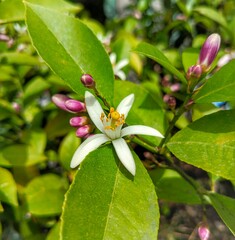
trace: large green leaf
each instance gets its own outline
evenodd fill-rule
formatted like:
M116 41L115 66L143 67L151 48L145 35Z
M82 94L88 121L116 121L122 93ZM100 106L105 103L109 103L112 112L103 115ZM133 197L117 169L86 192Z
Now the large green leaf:
M165 68L180 80L186 83L186 80L182 73L177 70L170 62L164 54L154 46L150 44L143 42L142 42L133 50L136 52L142 54L152 59L161 65Z
M198 103L209 103L219 101L228 101L235 100L235 83L234 79L235 71L235 60L232 60L217 72L210 78L208 79L203 87L197 92L199 93L194 96L194 100Z
M173 170L169 169L163 169L159 168L157 169L149 172L150 176L151 177L156 189L157 194L159 199L171 202L183 203L188 204L201 204L201 200L198 194L191 184L184 179L180 174Z
M135 160L137 168L136 177L131 176L117 158L113 149L109 146L105 146L91 153L86 159L78 171L72 184L66 196L62 217L62 240L79 239L85 240L92 239L106 239L110 240L115 239L144 239L153 240L157 239L157 235L159 220L159 216L157 198L153 185L144 167L135 154Z
M67 186L67 182L62 178L54 174L45 174L42 176L40 176L32 180L27 186L25 190L26 198L29 211L33 214L38 216L42 216L57 215L61 213L64 196Z
M14 206L16 206L18 205L17 196L17 189L16 184L11 173L6 169L0 167L0 200Z
M110 101L112 101L113 93L113 87L114 77L112 67L108 56L99 40L95 36L91 30L79 20L72 17L34 4L26 3L26 20L30 36L34 45L41 56L55 73L60 77L80 96L84 95L85 88L80 81L81 75L85 73L91 74L95 80L97 88L102 95Z
M233 234L235 237L235 199L229 197L214 193L212 193L206 196L208 197L212 205L215 209L224 222Z
M235 116L235 110L231 110L227 111L220 111L204 117L187 126L186 128L176 133L167 145L170 150L175 156L181 160L203 169L207 171L231 180L235 180L235 126L234 122Z
M135 95L135 100L126 120L127 124L132 125L144 125L149 126L155 128L163 134L164 134L167 124L166 117L163 108L159 105L158 100L156 95L154 99L152 94L145 88L140 85L134 84L130 82L116 81L115 84L115 96L114 100L115 104L115 108L120 102L123 98L132 93L136 94ZM160 138L145 136L143 135L144 138L151 140L151 142L157 145L160 141Z

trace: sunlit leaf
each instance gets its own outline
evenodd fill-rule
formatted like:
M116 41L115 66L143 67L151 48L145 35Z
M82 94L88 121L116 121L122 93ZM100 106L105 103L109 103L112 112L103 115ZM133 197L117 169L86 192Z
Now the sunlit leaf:
M171 152L178 158L183 161L225 178L233 180L235 179L235 126L234 122L235 116L235 110L230 110L228 111L220 111L201 118L175 134L167 145Z
M15 181L11 173L6 169L0 167L0 201L5 202L11 205L16 206L18 205L17 194L17 189Z
M135 160L137 168L136 176L134 177L125 169L115 155L115 153L110 146L105 146L93 152L87 157L78 171L72 184L66 196L62 218L62 240L79 239L157 239L158 223L159 216L157 198L153 185L145 169L136 155Z
M114 79L112 67L108 56L99 40L95 36L91 30L84 24L76 18L33 4L27 3L26 6L26 20L30 36L34 45L41 56L55 73L61 78L81 97L84 96L85 88L80 81L81 74L87 73L92 75L96 82L96 86L100 93L110 101L112 101L113 93L113 83Z

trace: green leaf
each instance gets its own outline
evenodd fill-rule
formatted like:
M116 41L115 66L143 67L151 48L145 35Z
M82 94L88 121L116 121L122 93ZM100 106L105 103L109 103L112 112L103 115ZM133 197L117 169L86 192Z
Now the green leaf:
M134 84L130 82L126 81L125 82L121 81L115 81L115 96L114 100L116 108L122 99L132 93L136 94L135 95L135 100L126 120L127 124L132 125L144 125L149 126L155 128L163 134L167 126L167 122L165 114L163 108L159 105L157 100L157 96L154 98L151 93L140 85ZM146 139L150 139L149 140L156 145L162 140L159 138L141 135Z
M66 82L81 98L84 94L85 88L80 81L80 77L85 73L91 74L96 82L96 86L99 91L108 101L112 101L113 95L113 87L114 77L112 67L108 56L99 40L95 36L91 30L79 20L67 15L44 8L34 4L26 3L26 17L28 29L34 45L41 56L55 73Z
M117 158L113 149L109 146L105 146L89 154L78 171L72 184L66 196L64 206L62 217L62 230L61 235L63 240L78 239L110 239L153 239L157 239L157 235L159 220L159 216L157 198L153 185L144 167L136 155L134 155L137 168L136 177L131 176Z
M69 133L68 133L63 140L60 145L59 150L59 156L61 163L65 168L67 170L71 170L70 165L71 160L76 149L77 149L81 142L81 139L77 137L76 136L74 131Z
M235 126L234 122L235 116L235 110L230 110L228 111L221 111L205 116L189 125L187 127L175 134L167 145L171 152L178 158L183 161L225 178L233 180L235 179Z
M5 0L0 2L0 24L1 24L18 21L23 21L25 17L25 10L24 5L22 0ZM75 5L65 1L61 0L28 0L28 3L29 2L45 6L53 9L59 11L76 13L78 12L82 9L82 5Z
M160 200L163 200L176 203L195 204L201 204L201 200L198 194L191 184L184 179L180 174L173 170L169 169L162 169L158 168L158 169L151 171L149 171L150 177L151 177L156 189L157 195Z
M0 201L0 213L4 211L4 209ZM0 225L0 238L1 236L1 231L2 233L1 229L2 231L1 226L1 222Z
M33 56L31 56L25 53L13 52L5 52L0 54L0 62L2 63L12 65L10 64L23 65L38 65L42 64L39 60L39 59Z
M43 131L38 130L33 131L27 131L23 137L24 144L15 144L5 147L1 150L0 157L0 162L4 165L10 164L14 166L29 166L46 160L46 158L44 154L44 151L46 143L46 135Z
M45 174L33 179L27 186L25 190L26 198L29 210L33 215L42 216L58 215L61 213L64 197L67 187L67 182L62 178L54 174Z
M61 225L59 221L57 224L55 224L48 234L46 238L46 240L53 240L60 239L60 234L59 236L60 232L60 225Z
M39 76L36 77L32 79L25 85L24 90L24 102L27 103L31 101L32 101L33 98L35 98L35 96L39 95L44 91L50 87L50 83L49 85L44 79Z
M235 93L234 95L235 87L235 83L234 79L235 71L235 60L231 60L230 62L223 67L210 78L208 79L203 87L198 92L194 97L194 100L198 103L207 103L219 101L230 101L235 99Z
M214 193L211 193L207 195L207 196L212 205L215 209L221 218L233 234L235 237L235 199L229 197Z
M22 2L22 0L6 0L0 2L0 24L3 24L9 22L19 21L24 19L24 6Z
M227 29L228 29L228 26L226 21L223 15L216 10L215 9L204 6L197 6L199 7L195 7L193 10L198 13L210 19L219 24L223 27Z
M165 68L180 80L185 83L187 82L185 78L182 73L177 70L170 62L163 53L154 46L144 42L142 42L132 51L134 51L140 54L142 54L150 58L155 61L161 65Z
M17 206L18 205L17 196L17 189L16 184L12 175L8 170L0 167L0 201L5 202L13 206Z

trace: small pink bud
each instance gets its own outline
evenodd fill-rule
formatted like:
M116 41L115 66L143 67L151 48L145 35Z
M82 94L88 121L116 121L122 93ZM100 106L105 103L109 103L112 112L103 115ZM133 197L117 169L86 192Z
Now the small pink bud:
M61 94L56 94L52 96L52 100L54 104L58 107L63 110L68 111L67 107L65 106L65 102L70 99L70 98L65 95Z
M70 125L73 127L80 127L85 125L89 122L88 117L84 116L76 116L78 117L74 117L70 119Z
M200 238L200 240L208 240L210 235L210 232L208 228L205 224L201 224L198 228L198 234Z
M83 126L78 128L76 132L76 136L81 138L86 136L86 135L91 133L93 131L93 127L90 125L85 125Z
M65 101L65 107L69 110L73 112L85 112L86 110L85 104L84 103L73 99L68 99L70 100Z
M176 103L176 101L175 97L171 96L167 94L168 95L166 95L163 97L163 101L168 105L170 109L175 109Z
M188 80L193 78L194 79L199 79L201 77L202 71L202 66L200 65L194 65L190 67L189 68L187 72L187 75L186 76Z
M85 87L90 88L94 88L95 86L95 82L91 75L87 74L83 74L81 78L81 81Z
M181 86L181 84L179 83L174 83L176 84L172 84L170 87L170 89L172 92L176 92L180 90Z
M21 109L21 106L18 104L20 103L14 102L13 101L12 106L16 113L20 113Z
M220 46L221 39L219 34L215 33L213 33L207 38L202 47L200 53L198 61L198 64L202 65L203 70L206 71L208 70L215 58L219 50Z

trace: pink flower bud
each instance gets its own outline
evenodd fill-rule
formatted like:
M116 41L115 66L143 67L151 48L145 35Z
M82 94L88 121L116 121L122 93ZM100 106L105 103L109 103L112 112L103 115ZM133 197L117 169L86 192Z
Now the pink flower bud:
M85 125L83 126L78 128L76 132L76 136L81 138L86 136L88 134L92 132L93 131L93 127L90 125Z
M85 112L86 110L85 104L84 103L73 99L68 99L70 100L65 101L65 107L69 110L73 112Z
M176 105L176 101L175 97L171 96L167 94L167 96L166 94L163 98L163 101L168 105L170 109L174 109Z
M207 71L214 60L219 50L220 46L221 39L219 34L215 33L209 36L204 43L201 49L198 61L198 64L202 65L203 70L206 71Z
M189 68L187 72L187 75L186 76L188 80L193 78L194 79L199 79L201 77L202 71L202 66L200 65L194 65L190 67Z
M91 75L87 74L83 74L81 78L81 81L85 87L90 88L94 88L95 86L95 82Z
M208 240L210 235L210 232L208 228L205 224L201 224L198 228L198 234L200 238L200 240Z
M80 127L85 125L89 122L88 117L84 116L76 116L78 117L74 117L70 119L70 125L73 127Z
M52 96L52 100L56 106L63 110L68 111L67 107L65 106L65 102L70 99L70 98L65 95L61 94L56 94Z

